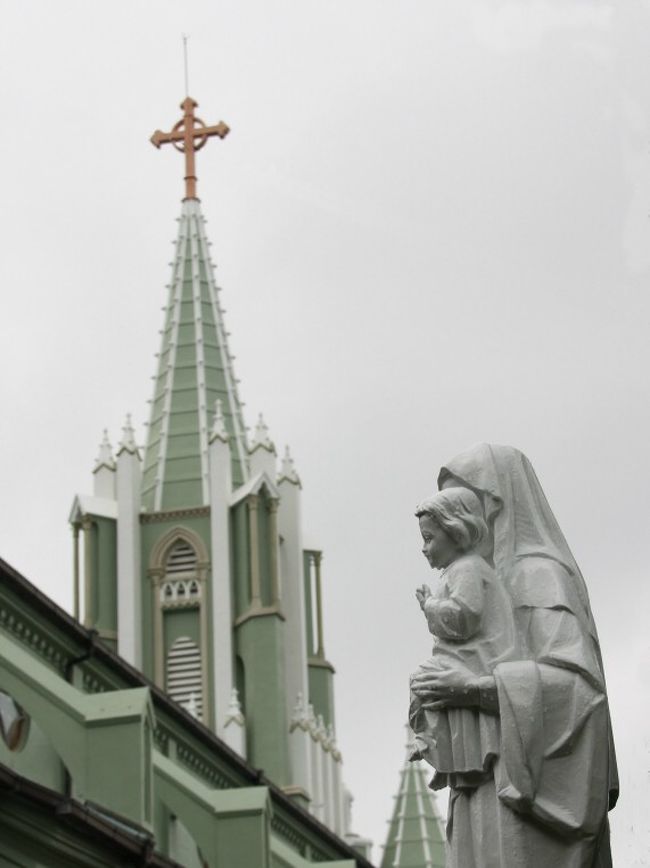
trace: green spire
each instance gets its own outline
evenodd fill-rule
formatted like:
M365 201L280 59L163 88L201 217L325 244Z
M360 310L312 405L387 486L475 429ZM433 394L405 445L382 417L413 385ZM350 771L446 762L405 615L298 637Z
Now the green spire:
M437 812L434 797L427 784L428 770L424 762L409 762L408 757L413 750L412 735L408 727L409 736L406 759L400 775L400 785L388 831L381 868L445 868L445 852L444 835L441 822Z
M190 199L183 202L167 304L149 425L143 474L142 497L144 509L155 511L200 506L208 503L208 446L216 401L220 400L231 451L233 486L238 488L247 478L245 428L222 316L199 201Z

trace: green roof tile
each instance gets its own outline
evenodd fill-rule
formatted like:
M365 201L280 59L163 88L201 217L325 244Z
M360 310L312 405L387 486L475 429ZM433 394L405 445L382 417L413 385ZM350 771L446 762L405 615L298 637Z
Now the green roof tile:
M445 868L445 839L442 824L436 808L435 797L426 782L432 771L422 762L411 763L406 759L400 775L400 783L385 845L380 868ZM407 758L413 748L410 737L407 749Z
M154 387L143 472L142 497L143 507L150 512L208 504L208 441L216 401L221 400L232 457L233 486L237 487L245 482L247 477L246 433L224 325L199 202L194 199L183 202L167 304L157 371Z

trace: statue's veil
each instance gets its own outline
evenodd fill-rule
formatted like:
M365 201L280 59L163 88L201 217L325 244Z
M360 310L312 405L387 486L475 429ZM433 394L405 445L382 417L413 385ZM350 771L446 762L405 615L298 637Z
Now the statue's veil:
M576 614L586 619L589 631L597 643L597 635L585 582L566 540L553 514L532 466L526 456L513 447L490 444L479 444L458 455L442 467L438 479L438 486L442 485L447 477L451 476L473 489L482 499L487 522L492 529L494 540L494 564L497 574L508 587L516 560L532 556L548 558L561 563L570 574L574 591L584 611Z

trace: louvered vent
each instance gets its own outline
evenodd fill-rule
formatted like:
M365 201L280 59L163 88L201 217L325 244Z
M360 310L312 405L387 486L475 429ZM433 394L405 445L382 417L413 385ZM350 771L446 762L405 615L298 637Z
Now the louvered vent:
M167 576L179 574L193 573L196 571L197 559L196 553L190 544L180 541L174 545L167 559L166 572Z
M182 636L174 642L168 653L167 666L167 691L170 697L181 705L198 719L202 721L201 658L199 647L193 640Z

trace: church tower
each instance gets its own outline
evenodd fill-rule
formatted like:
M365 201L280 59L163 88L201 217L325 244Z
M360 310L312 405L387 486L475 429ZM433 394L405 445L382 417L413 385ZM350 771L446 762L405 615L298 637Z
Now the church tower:
M381 868L445 868L445 839L441 820L438 814L435 798L426 784L430 771L423 761L410 762L414 746L412 731L407 724L407 737L406 756L400 775L400 780L381 863Z
M70 517L75 543L75 615L133 666L141 670L182 706L334 831L353 840L346 823L346 796L341 774L341 756L336 745L332 664L325 658L321 598L321 551L304 547L301 526L301 482L287 448L281 461L261 415L249 443L224 317L196 186L195 154L213 135L223 139L229 131L224 123L207 127L195 114L196 103L188 96L182 103L183 116L170 133L155 132L151 140L157 148L170 143L185 156L185 191L167 294L144 450L140 447L128 416L114 455L105 432L94 470L93 495L76 495Z

